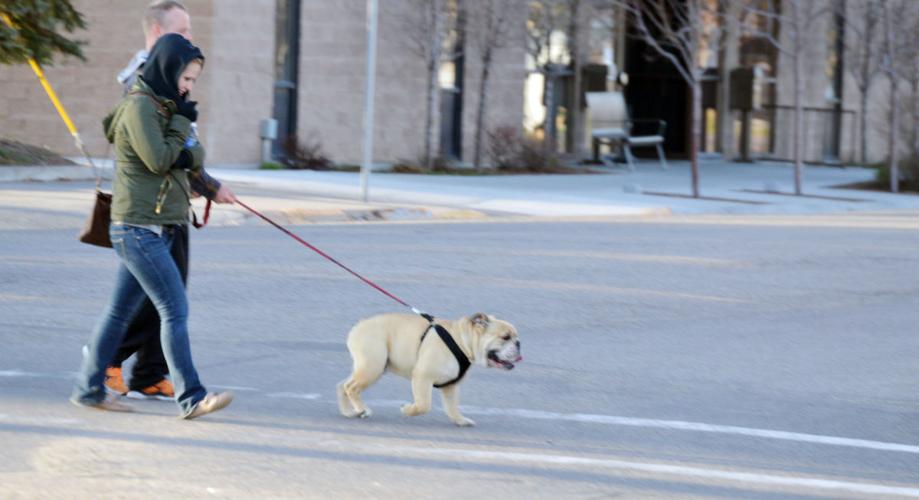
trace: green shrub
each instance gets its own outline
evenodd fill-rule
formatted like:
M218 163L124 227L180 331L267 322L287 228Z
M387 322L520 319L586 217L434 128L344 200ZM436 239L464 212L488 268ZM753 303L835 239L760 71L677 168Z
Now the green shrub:
M910 155L901 159L898 166L899 174L899 185L901 190L919 191L919 156ZM890 171L886 162L878 167L876 174L876 181L882 186L887 188L890 184Z

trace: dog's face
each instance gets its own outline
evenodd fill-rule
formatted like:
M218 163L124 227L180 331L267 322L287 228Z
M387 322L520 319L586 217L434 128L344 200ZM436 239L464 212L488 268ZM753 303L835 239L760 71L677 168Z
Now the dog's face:
M482 313L478 313L468 318L477 340L475 345L479 346L477 357L484 366L509 370L513 369L516 363L523 359L520 353L520 343L518 334L514 326L507 322Z

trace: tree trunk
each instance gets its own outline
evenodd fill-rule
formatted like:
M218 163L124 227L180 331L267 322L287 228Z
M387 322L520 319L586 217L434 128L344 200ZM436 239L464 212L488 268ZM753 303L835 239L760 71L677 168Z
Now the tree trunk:
M919 158L919 75L914 75L911 84L911 134L909 147L913 157L915 158Z
M428 81L426 91L426 106L424 132L424 141L423 160L425 167L430 168L432 160L431 149L431 144L432 136L431 131L433 128L433 105L434 99L433 95L434 88L431 84L430 67L428 70Z
M555 112L555 106L554 75L552 69L547 69L545 76L546 79L544 88L546 113L544 128L544 147L548 155L557 151L557 145L555 129L555 123L556 119Z
M723 46L719 67L721 81L717 103L718 126L717 131L718 136L717 145L725 160L733 160L735 156L734 117L730 105L730 71L739 66L739 23L738 19L743 6L737 2L727 2L723 4L725 20L725 29L723 35Z
M691 83L692 95L692 106L691 121L692 119L690 153L692 193L695 198L700 198L698 159L698 153L701 142L702 95L701 94L701 83L697 80Z
M474 152L474 165L477 170L481 167L482 148L482 139L484 131L484 121L487 98L487 83L490 75L491 53L491 48L486 46L482 62L481 76L479 84L479 101L476 113L476 125Z
M796 43L794 58L794 66L793 75L795 91L794 102L794 116L793 123L794 145L793 149L795 194L799 195L803 194L802 184L803 170L803 133L805 133L802 126L803 112L803 106L802 99L804 91L804 83L801 66L803 62L801 45ZM800 37L802 33L796 33L795 37Z
M891 84L890 101L891 112L890 115L890 130L888 139L889 157L890 190L894 193L898 193L899 184L898 159L899 115L899 111L898 80L895 75L891 75L890 80Z
M865 45L860 49L865 51L864 56L861 61L860 76L861 82L859 82L861 114L859 120L861 147L861 162L866 165L868 161L868 142L867 135L868 131L867 122L867 108L872 76L871 59L872 61L875 20L874 16L876 4L868 3L866 6L866 14L864 40L860 42Z
M861 109L859 121L861 147L861 164L868 164L868 158L867 121L868 91L866 87L865 89L861 89L860 100L860 109Z
M571 94L571 100L567 115L568 123L571 128L572 148L576 161L580 162L586 157L584 143L584 125L581 110L581 93L582 77L581 73L582 63L581 59L580 38L581 17L580 0L571 0L570 7L569 39L570 43L569 49L573 73L573 90Z
M444 17L442 5L442 0L431 0L431 36L428 63L427 103L426 107L424 153L425 166L430 170L434 165L435 156L432 152L437 141L437 129L440 97L439 84L439 73L443 39L443 27Z

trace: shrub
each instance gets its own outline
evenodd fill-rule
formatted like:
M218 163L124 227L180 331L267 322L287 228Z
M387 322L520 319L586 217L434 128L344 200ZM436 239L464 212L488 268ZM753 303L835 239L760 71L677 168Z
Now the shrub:
M420 157L416 159L404 159L400 160L393 166L391 171L395 173L410 173L414 174L431 173L446 173L451 171L449 162L446 158L439 156L433 158L432 167L428 168L424 159Z
M308 136L302 143L295 134L292 134L285 139L284 147L287 157L282 161L288 168L295 169L330 170L333 166L331 161L326 155L322 147L321 142L312 135Z
M546 151L543 142L535 137L522 135L517 127L502 126L488 132L488 153L493 163L498 169L507 171L542 172L555 171L559 166L558 156L552 151Z
M899 173L900 189L904 190L919 191L919 156L914 155L910 155L901 159L898 166ZM886 188L890 185L890 172L887 164L879 165L876 175L877 183Z

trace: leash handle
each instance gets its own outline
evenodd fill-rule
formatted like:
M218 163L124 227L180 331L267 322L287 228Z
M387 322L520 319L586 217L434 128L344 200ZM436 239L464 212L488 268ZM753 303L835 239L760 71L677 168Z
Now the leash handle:
M238 199L235 202L263 220L286 234L308 248L312 250L343 269L400 304L411 309L415 313L420 315L432 323L434 318L412 306L346 266L316 247L312 245L293 233Z

